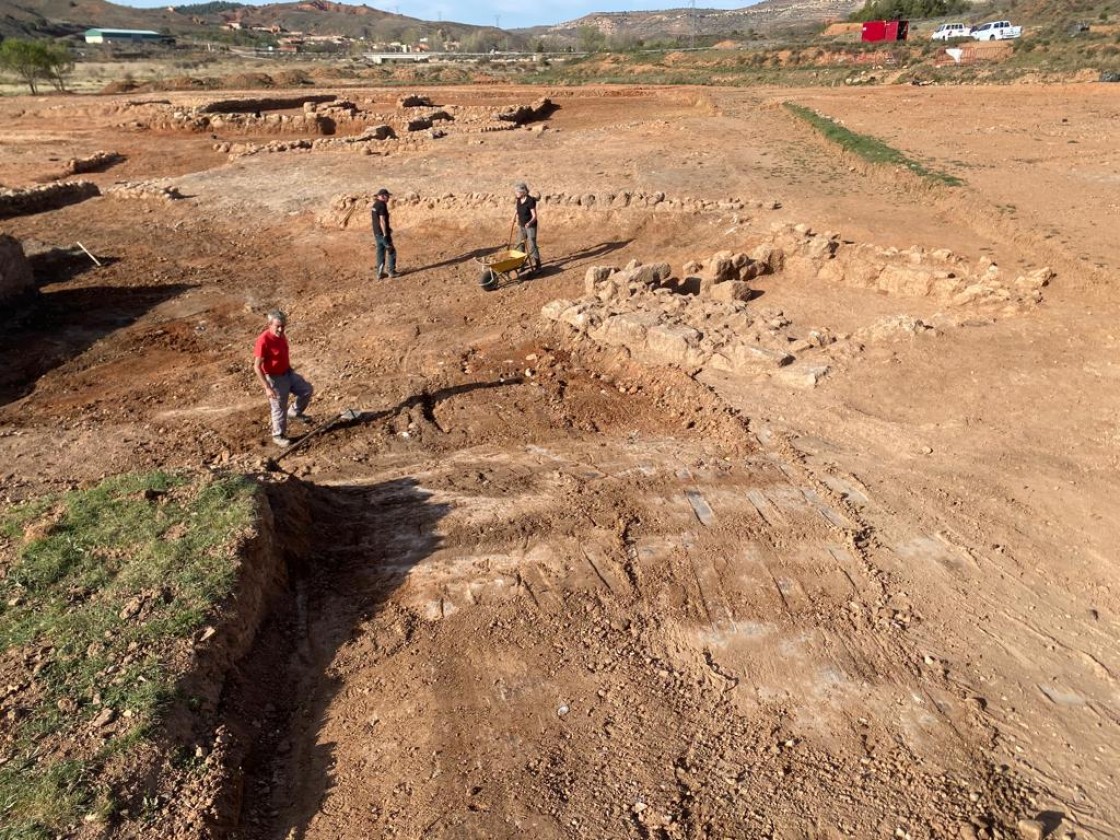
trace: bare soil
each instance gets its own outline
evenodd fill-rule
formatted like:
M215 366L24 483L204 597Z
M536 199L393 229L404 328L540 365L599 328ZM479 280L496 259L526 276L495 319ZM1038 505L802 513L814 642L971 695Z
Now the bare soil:
M0 384L0 478L9 501L126 470L198 464L292 478L275 488L278 526L292 544L292 589L227 691L223 714L244 759L238 796L209 790L167 805L167 822L183 837L221 830L243 838L496 837L583 838L1120 837L1120 614L1115 536L1120 528L1120 340L1116 329L1120 164L1115 91L1102 83L1049 86L771 90L624 87L548 90L493 86L414 91L467 115L550 97L559 107L548 120L501 132L466 118L444 124L445 136L400 134L363 153L340 145L279 149L299 136L263 122L233 131L178 128L129 96L0 99L0 185L16 189L51 180L69 160L113 150L123 161L80 177L99 184L101 197L1 222L31 252L42 300L5 326ZM756 247L780 224L803 225L881 249L946 249L1009 280L1048 267L1055 275L1032 306L996 310L796 275L758 277L747 310L781 322L791 345L815 331L852 337L812 388L776 371L747 375L653 364L625 348L599 345L540 316L549 301L582 297L587 268L667 261L681 277L685 261ZM252 344L272 306L288 310L294 364L317 388L311 412L322 422L360 411L277 463L250 363ZM868 168L825 145L779 103L807 104L967 182L958 189L926 187L910 175ZM515 182L523 179L540 195L542 271L529 281L482 292L474 258L507 243ZM389 187L403 277L375 282L365 197ZM345 91L344 96L400 125L399 89ZM604 208L599 196L624 192L665 199ZM205 93L158 93L176 109L206 101ZM920 332L882 328L902 317L939 325Z

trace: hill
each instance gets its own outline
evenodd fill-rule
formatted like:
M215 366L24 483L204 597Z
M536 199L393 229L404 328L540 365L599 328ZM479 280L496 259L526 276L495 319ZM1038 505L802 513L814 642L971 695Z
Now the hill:
M767 34L782 30L794 30L809 26L815 27L830 20L842 19L863 5L863 0L766 0L755 5L729 10L702 8L681 8L659 11L642 12L594 13L575 20L535 30L538 34L571 38L588 27L613 40L649 40L666 37L717 37L751 34Z
M496 42L503 34L499 29L448 22L431 22L388 12L362 5L349 5L322 0L254 6L224 2L146 9L131 8L99 0L37 0L33 3L16 0L0 0L0 37L56 37L76 34L95 27L146 29L164 32L179 38L208 37L236 26L247 32L256 27L317 36L339 36L354 40L382 41L419 40L461 41L488 37Z

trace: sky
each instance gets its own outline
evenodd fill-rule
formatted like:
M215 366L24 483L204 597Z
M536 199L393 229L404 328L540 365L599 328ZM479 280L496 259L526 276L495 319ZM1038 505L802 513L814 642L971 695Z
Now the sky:
M689 7L687 0L572 0L366 0L365 5L385 11L423 20L456 22L484 26L497 26L504 29L515 29L566 22L594 12L647 11ZM754 5L762 0L696 0L696 8L735 9ZM206 1L202 0L119 0L110 0L120 5L147 8Z

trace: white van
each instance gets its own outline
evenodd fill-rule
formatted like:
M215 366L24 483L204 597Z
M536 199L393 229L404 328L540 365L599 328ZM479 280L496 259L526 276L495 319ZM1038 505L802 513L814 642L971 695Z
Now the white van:
M933 40L942 40L946 41L956 38L965 38L970 36L971 30L969 26L962 23L946 23L939 25L930 38Z

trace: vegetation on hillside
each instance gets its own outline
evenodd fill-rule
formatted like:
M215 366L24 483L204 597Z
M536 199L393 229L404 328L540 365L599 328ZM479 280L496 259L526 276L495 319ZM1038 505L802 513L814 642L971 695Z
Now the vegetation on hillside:
M214 2L176 6L171 7L178 13L186 15L194 15L201 16L215 14L245 8L246 4L234 2L226 2L223 0L218 0Z
M74 64L66 45L48 40L28 40L17 38L9 38L0 43L0 70L12 73L29 86L31 94L37 94L40 81L47 81L57 90L61 91L65 89L65 78L72 71Z
M922 164L907 157L900 151L871 136L859 134L848 129L839 123L808 108L789 102L785 102L786 109L815 128L827 139L841 148L872 164L894 166L904 168L924 179L949 186L960 186L963 182L957 177L929 169Z
M970 9L970 4L965 0L867 0L864 6L849 16L849 20L856 22L874 20L899 20L922 19L962 13Z

